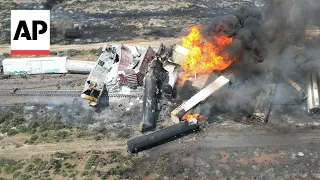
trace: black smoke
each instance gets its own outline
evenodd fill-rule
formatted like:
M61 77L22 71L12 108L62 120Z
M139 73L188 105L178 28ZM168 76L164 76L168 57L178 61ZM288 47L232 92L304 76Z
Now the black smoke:
M215 18L210 25L206 26L202 32L202 33L205 38L209 38L213 36L221 33L225 34L229 37L234 37L233 41L229 48L228 47L227 52L231 57L237 57L237 59L244 59L248 61L251 60L255 62L262 62L264 57L266 53L264 46L264 32L262 16L261 12L257 8L253 7L243 6L236 11L232 14L227 15Z
M236 72L237 81L231 89L221 91L220 94L200 105L198 109L200 114L210 117L219 112L230 112L242 116L246 116L250 111L255 102L257 93L266 83L276 83L285 90L276 92L275 97L284 97L284 101L292 103L287 97L292 95L295 98L294 90L284 81L283 76L287 76L294 80L305 88L306 73L301 69L297 68L297 63L292 59L298 54L302 54L308 57L312 57L308 61L319 59L320 53L316 54L320 46L320 33L316 31L320 25L320 0L259 0L264 6L257 7L253 6L249 7L241 7L232 14L214 18L210 24L205 26L202 32L203 37L208 40L214 35L222 33L234 38L232 43L228 49L228 52L231 56L238 57L238 61L231 66L226 71ZM302 102L301 106L306 106ZM277 104L276 98L274 100Z

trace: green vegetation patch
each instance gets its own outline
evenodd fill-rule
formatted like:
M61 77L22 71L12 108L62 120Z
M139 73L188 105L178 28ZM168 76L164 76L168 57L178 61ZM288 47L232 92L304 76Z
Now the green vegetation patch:
M12 1L1 1L0 4L0 11L3 12L10 12L10 10L15 9L17 9L17 5L18 5L16 2Z
M103 179L109 177L107 176L115 175L119 176L123 175L127 172L132 169L132 168L136 163L140 161L140 159L132 155L125 155L118 151L110 151L106 152L96 151L92 151L91 155L88 159L85 166L85 170L82 174L82 176L86 177L90 177L95 174L99 177Z
M33 159L26 161L16 161L8 159L0 159L0 163L1 171L5 172L7 175L11 175L15 179L51 179L50 175L50 171L52 171L53 175L57 175L70 178L74 178L78 172L75 169L76 165L68 162L68 160L76 158L74 154L68 153L62 153L58 152L51 155L49 160L43 160L39 158Z
M79 163L79 159L84 159L81 155L75 152L67 153L61 152L57 152L50 155L49 159L34 158L27 160L23 160L17 161L9 159L0 159L0 165L1 171L14 179L53 179L57 176L61 176L67 179L72 179L79 175L80 175L82 179L92 179L97 178L106 179L110 176L124 176L126 172L130 171L141 159L132 155L128 154L124 154L120 152L116 151L111 151L107 152L103 151L91 151L91 154L88 154L86 164L85 162L84 167ZM82 168L82 171L77 171Z
M5 134L5 132L8 136L12 136L14 135L22 132L26 132L26 121L24 117L18 115L8 111L5 111L0 113L0 132Z
M22 161L17 161L10 159L1 158L0 160L0 164L1 172L3 172L7 174L12 174L19 170L23 168L24 164L24 162Z
M30 139L25 141L26 144L32 144L42 142L55 142L67 139L72 135L75 128L70 127L65 125L62 118L58 116L39 115L35 116L28 120L23 117L23 113L21 112L23 108L19 109L14 109L4 110L0 112L0 132L9 136L13 136L20 133L26 133L31 135Z

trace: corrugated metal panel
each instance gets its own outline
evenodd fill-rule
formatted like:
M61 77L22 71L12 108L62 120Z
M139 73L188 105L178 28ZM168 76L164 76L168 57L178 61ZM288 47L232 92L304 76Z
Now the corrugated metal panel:
M128 69L132 69L134 65L133 58L132 53L131 55L131 50L127 47L123 45L121 46L120 61L118 69L119 73L119 74L123 74L124 72L124 70Z
M125 71L125 75L126 85L134 87L138 86L137 76L134 70L130 69L126 70Z
M156 52L149 46L147 50L145 51L143 55L142 60L141 59L137 67L135 68L136 72L140 72L141 74L145 74L147 70L148 66L148 65L152 60L154 56L155 58Z
M143 86L143 82L145 75L140 73L141 72L137 73L137 77L138 83L139 86Z
M9 74L34 74L55 73L65 73L67 72L66 67L66 61L67 57L43 57L39 58L23 58L5 59L2 61L4 74L8 75Z
M75 60L67 60L66 69L68 72L75 73L88 73L88 75L95 66L96 64L96 62L87 61Z
M148 65L156 55L156 53L150 46L142 53L144 53L139 63L135 69L135 71L137 74L138 83L141 87L143 84L143 80L147 70L148 66Z

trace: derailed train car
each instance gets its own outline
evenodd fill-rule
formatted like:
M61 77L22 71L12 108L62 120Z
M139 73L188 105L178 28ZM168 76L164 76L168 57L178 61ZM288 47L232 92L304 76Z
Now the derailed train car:
M108 45L103 48L103 51L96 64L90 73L86 81L81 97L90 101L89 104L92 106L96 106L99 104L99 100L105 91L109 91L113 93L119 91L121 86L126 86L134 89L138 86L143 86L143 79L145 75L146 71L148 65L155 55L155 51L151 47L139 49L135 47L139 53L139 55L132 55L134 54L128 46L121 45L111 46L113 45ZM142 53L141 55L140 50Z
M90 73L85 83L83 91L81 95L82 98L85 99L89 100L89 105L94 106L98 105L99 104L99 100L104 92L106 92L106 88L105 81L107 80L109 72L110 72L113 64L119 62L119 56L117 53L117 48L114 46L107 46L103 48L103 52L98 59L98 60L95 66Z

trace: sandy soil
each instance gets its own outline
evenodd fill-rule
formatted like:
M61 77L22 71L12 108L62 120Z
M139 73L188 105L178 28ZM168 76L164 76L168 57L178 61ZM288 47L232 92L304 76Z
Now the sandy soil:
M5 139L1 140L0 158L23 159L30 158L35 155L48 155L52 154L56 152L63 152L68 153L76 151L80 153L94 150L99 151L122 150L126 150L126 144L125 146L126 141L110 141L110 139L104 139L99 141L87 139L76 139L72 141L68 142L63 142L48 144L45 143L43 144L32 145L22 144L23 140L28 139L27 136L21 135L17 135L18 139L16 136L4 138Z
M171 38L168 39L162 39L150 41L148 40L140 39L129 41L125 41L107 42L113 44L118 44L137 45L145 46L149 45L152 46L157 47L162 43L167 45L174 44L180 44L182 39L176 38L169 39ZM51 45L51 51L66 51L70 49L83 50L88 50L96 48L97 49L103 46L105 44L103 43L95 43L91 44L87 44L79 45L74 44L70 45ZM0 53L10 53L10 45L6 44L2 44L1 46L0 44Z

